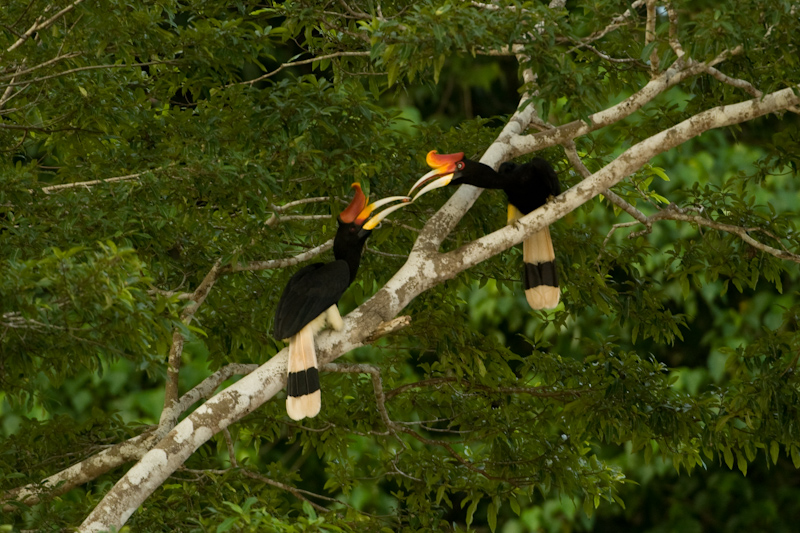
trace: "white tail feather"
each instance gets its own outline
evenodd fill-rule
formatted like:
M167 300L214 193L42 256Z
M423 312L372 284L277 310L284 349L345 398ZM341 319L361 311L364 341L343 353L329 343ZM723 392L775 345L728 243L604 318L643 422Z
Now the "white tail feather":
M287 369L289 373L304 372L312 368L317 368L317 361L314 342L314 326L311 322L289 340L289 355ZM319 413L321 406L321 395L319 389L299 397L288 396L286 403L287 414L294 420L299 420L305 417L313 417Z

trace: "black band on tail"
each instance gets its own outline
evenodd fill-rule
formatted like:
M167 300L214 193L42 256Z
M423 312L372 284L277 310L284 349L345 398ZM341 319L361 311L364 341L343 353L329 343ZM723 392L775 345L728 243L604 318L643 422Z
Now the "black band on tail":
M320 390L319 374L317 368L312 367L302 371L288 373L287 394L291 397L300 397Z
M523 282L525 290L537 287L542 285L555 287L559 286L557 271L554 260L537 264L524 263L524 278Z

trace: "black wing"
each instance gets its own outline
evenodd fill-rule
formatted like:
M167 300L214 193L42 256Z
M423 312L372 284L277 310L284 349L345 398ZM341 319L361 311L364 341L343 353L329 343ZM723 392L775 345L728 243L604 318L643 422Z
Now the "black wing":
M549 197L559 195L561 190L557 175L552 166L545 160L541 158L534 158L533 160L522 165L517 165L513 163L504 163L500 168L500 173L511 173L515 177L513 185L509 186L504 189L508 196L509 202L525 215L545 204Z
M332 305L336 304L349 285L350 279L349 268L345 261L338 260L330 263L316 263L305 267L294 274L287 284L281 296L275 313L274 330L274 336L278 339L285 339L294 335Z

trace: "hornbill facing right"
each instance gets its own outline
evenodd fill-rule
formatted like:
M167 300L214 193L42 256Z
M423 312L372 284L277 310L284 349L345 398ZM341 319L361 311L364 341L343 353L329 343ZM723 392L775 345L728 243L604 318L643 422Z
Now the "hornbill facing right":
M314 340L314 335L328 323L338 331L344 326L336 303L350 284L354 281L360 262L363 246L373 229L389 214L406 205L409 198L400 196L390 197L367 205L367 199L357 182L351 186L356 189L354 198L345 210L339 214L338 227L333 246L335 260L328 263L314 263L303 268L293 275L283 291L276 310L274 325L274 336L279 339L289 339L289 351L286 409L289 416L296 420L317 415L322 405ZM401 204L388 208L366 221L375 209L396 200L404 200Z
M438 154L435 150L427 154L427 163L434 169L416 182L409 193L432 179L437 178L419 191L414 200L431 190L451 184L467 184L482 188L503 190L508 198L508 219L509 224L545 204L549 197L560 195L560 185L555 171L546 160L538 158L521 165L510 162L503 163L498 172L482 163L463 158L464 153L448 154ZM560 296L554 251L548 226L523 241L523 254L524 266L523 279L527 301L533 309L555 308L558 304Z

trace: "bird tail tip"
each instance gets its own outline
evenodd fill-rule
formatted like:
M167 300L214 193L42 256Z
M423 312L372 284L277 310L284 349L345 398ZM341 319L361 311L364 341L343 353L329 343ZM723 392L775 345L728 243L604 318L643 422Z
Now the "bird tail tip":
M287 414L296 421L306 417L314 417L319 413L321 406L321 395L318 368L313 336L313 325L309 324L289 340L289 357L287 367L287 397L286 404Z
M523 242L524 274L523 278L526 296L529 304L533 309L551 309L556 307L560 300L560 291L553 247L549 228L545 228L531 236Z

